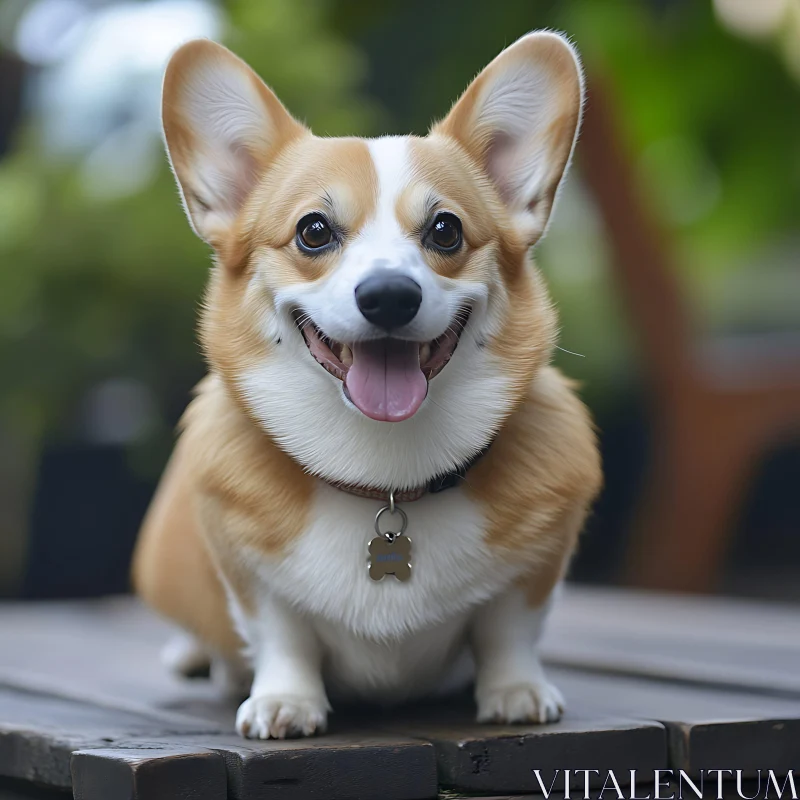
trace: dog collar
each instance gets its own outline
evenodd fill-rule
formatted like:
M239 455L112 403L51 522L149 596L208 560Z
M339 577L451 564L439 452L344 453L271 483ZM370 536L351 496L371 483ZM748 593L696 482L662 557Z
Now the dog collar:
M491 446L491 442L473 457L454 470L436 476L423 485L410 489L391 492L387 490L337 482L329 482L333 487L350 494L363 498L387 501L391 493L395 502L412 502L420 499L427 494L435 494L457 486L465 479L466 474L485 454Z

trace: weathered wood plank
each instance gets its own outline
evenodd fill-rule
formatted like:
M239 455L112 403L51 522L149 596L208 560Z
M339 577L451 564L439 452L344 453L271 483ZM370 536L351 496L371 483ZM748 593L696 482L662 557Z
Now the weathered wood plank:
M790 770L800 764L800 701L721 689L553 668L551 676L564 693L570 707L581 709L583 713L609 714L614 713L627 717L657 720L665 725L668 732L669 766L695 774L698 770L725 767L741 769L746 776L756 776L758 769Z
M77 694L90 692L153 707L164 707L179 702L212 702L218 694L208 681L187 681L170 674L161 663L160 650L175 629L147 609L133 597L80 601L19 603L0 603L0 642L4 643L0 660L0 677L15 681L19 675L56 687L60 691Z
M66 791L50 789L45 789L34 787L26 782L14 782L14 785L6 785L5 779L0 779L0 800L73 800L73 796L71 791Z
M34 786L27 782L14 779L0 777L0 800L72 800L72 795L71 791L54 789Z
M435 751L429 744L399 737L371 738L331 737L325 741L311 742L255 743L247 747L237 746L226 750L230 777L230 800L253 800L270 790L280 793L282 800L309 800L314 797L329 800L422 800L436 797L438 792Z
M556 770L575 770L597 765L618 771L624 781L631 769L651 771L667 766L666 730L659 722L632 719L606 713L586 715L579 706L574 706L559 723L544 725L479 725L474 722L475 709L471 697L464 696L455 701L432 704L398 712L395 718L387 715L383 724L387 729L422 738L435 746L440 784L444 787L466 793L522 793L540 790L534 771L538 769L543 780L550 782Z
M619 796L610 778L604 789L602 785L590 787L587 795L585 791L584 774L570 775L569 793L565 792L563 775L559 775L556 783L550 791L550 784L546 787L549 797L541 793L521 795L480 795L481 800L616 800ZM652 800L657 797L666 800L697 800L697 792L685 782L680 783L677 777L661 773L658 790L654 783L642 783L638 781L635 786L626 786L620 781L620 791L623 797L639 800ZM715 775L711 775L703 784L695 783L704 800L742 800L742 798L765 798L766 778L760 783L756 780L743 780L740 785L734 780L723 780L720 788ZM462 800L469 797L474 797L478 800L477 796L445 792L440 795L440 800ZM767 798L773 798L777 796L774 788L770 788ZM791 797L791 792L787 789L783 798Z
M77 751L71 757L71 768L74 800L227 800L227 777L224 759L220 754L204 749L172 746L149 749L114 749Z
M631 769L652 770L667 763L664 729L652 724L640 725L609 722L603 727L602 723L594 721L584 726L575 721L566 720L554 725L535 727L510 727L502 731L487 731L485 727L427 730L418 731L436 746L440 781L442 786L468 792L530 792L539 789L534 770L538 769L542 780L549 785L558 769L585 769L587 764L598 764L618 772L623 784Z
M555 606L543 642L545 657L553 663L593 670L723 686L800 698L800 614L795 607L774 603L659 594L619 589L613 590L568 586Z
M80 779L79 789L87 800L107 779L122 798L126 787L149 785L165 776L175 783L181 775L191 778L193 771L169 758L177 746L185 756L210 751L224 759L232 800L250 800L271 787L287 800L313 797L415 800L437 795L436 760L433 745L408 737L371 734L367 731L286 742L250 742L230 733L221 733L216 725L159 712L151 716L77 700L0 687L0 774L60 788L70 788L74 776ZM204 771L185 786L190 797L203 797L209 790ZM72 753L80 751L71 765Z
M360 734L337 734L287 741L256 741L243 739L234 734L226 735L173 737L168 740L132 740L126 744L134 748L170 746L199 747L217 752L226 760L229 800L259 800L277 796L284 800L353 800L425 800L436 797L438 792L435 751L430 743L404 736L376 733L365 730Z
M115 800L115 795L102 796L97 789L107 783L123 798L127 787L140 791L129 798L151 798L141 787L155 786L161 779L176 787L185 776L187 797L198 798L213 797L213 760L219 757L227 772L231 800L251 800L272 788L286 800L315 797L414 800L437 795L436 758L433 745L413 738L367 732L326 736L309 740L254 742L221 732L211 724L186 725L183 717L175 717L176 724L168 724L170 716L162 713L152 717L120 709L94 706L87 702L5 688L0 690L0 774L65 789L71 786L86 799ZM190 756L204 765L199 773L184 762Z
M171 717L167 714L148 715L119 708L103 707L62 697L0 686L0 775L25 780L59 788L71 788L70 757L75 750L90 748L106 748L118 741L142 737L213 733L219 730L217 726L201 721L190 721L183 717Z

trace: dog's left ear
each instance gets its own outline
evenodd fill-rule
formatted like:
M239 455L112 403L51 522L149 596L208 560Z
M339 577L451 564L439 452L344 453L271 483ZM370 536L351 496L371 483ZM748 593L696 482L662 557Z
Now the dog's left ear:
M478 163L492 181L500 196L517 219L524 238L531 244L538 240L546 228L557 190L569 162L579 127L584 93L582 71L576 51L562 35L549 32L533 32L523 37L502 52L481 72L456 103L446 118L435 126L434 131L455 138Z

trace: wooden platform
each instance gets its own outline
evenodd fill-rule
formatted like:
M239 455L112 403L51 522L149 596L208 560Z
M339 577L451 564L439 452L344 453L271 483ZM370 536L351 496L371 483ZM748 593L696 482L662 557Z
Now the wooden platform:
M790 607L570 587L555 610L545 645L552 675L569 703L565 718L555 725L493 727L474 724L471 699L388 712L362 709L336 710L329 734L310 740L255 742L239 739L233 730L235 706L221 699L208 681L174 679L159 666L158 651L171 629L129 598L89 602L0 605L0 800L73 797L83 800L413 800L438 796L540 794L536 772L548 786L558 770L599 770L590 776L597 791L610 769L623 786L635 769L643 798L656 769L681 769L694 776L704 769L740 769L746 779L771 769L780 775L795 769L800 787L800 610ZM573 797L583 797L583 777L575 777Z

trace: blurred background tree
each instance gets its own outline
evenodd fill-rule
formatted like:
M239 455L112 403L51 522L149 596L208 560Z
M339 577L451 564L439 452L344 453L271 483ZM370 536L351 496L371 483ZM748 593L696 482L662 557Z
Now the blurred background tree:
M534 27L556 27L573 36L589 67L608 73L618 96L632 157L683 266L682 278L698 316L709 328L740 331L796 329L800 304L800 94L800 3L796 0L560 0L461 0L454 2L336 0L146 0L123 3L101 0L5 0L0 17L0 38L13 64L24 63L24 112L0 166L0 369L5 377L0 390L0 587L35 594L120 589L139 516L172 444L172 428L203 368L193 335L210 254L184 221L158 135L158 87L165 58L180 41L200 34L221 40L257 69L294 113L322 135L422 132L444 112L473 75L504 46ZM562 347L557 361L581 381L602 428L610 488L578 572L593 579L610 574L645 449L640 383L631 331L612 280L605 236L578 174L573 174L537 258L547 274L562 316ZM798 508L787 501L772 527L784 553ZM785 456L770 487L797 475L796 456ZM54 583L52 565L73 564L62 584ZM765 514L773 505L770 493L760 502Z

